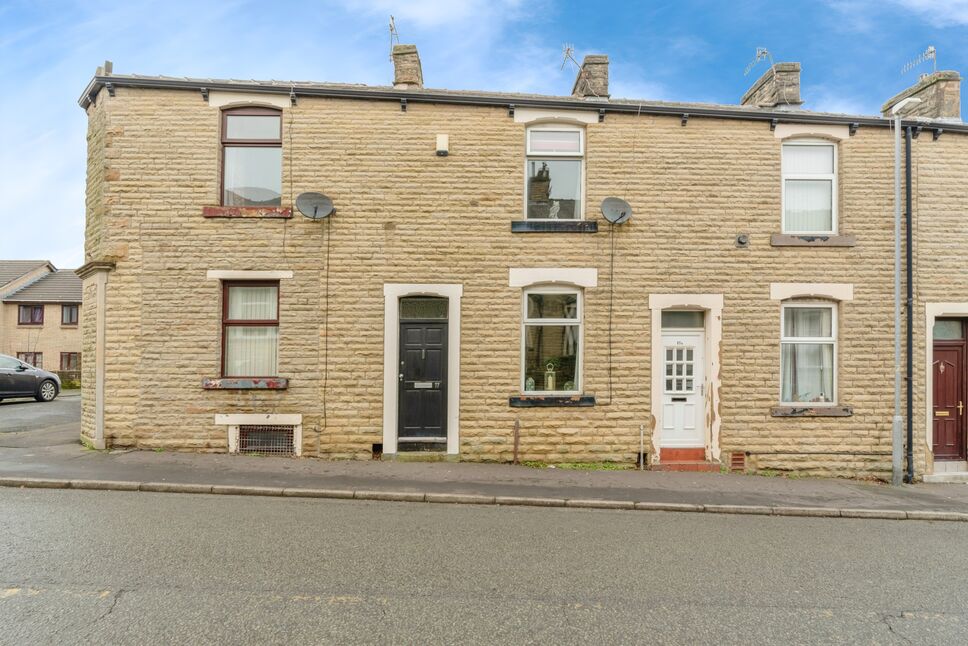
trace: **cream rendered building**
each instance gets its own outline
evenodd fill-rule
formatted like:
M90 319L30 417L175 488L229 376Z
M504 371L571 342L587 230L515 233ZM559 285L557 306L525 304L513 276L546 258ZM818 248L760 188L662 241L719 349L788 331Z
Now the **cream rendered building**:
M469 461L637 461L662 469L776 469L855 476L886 475L891 469L893 396L893 136L886 117L821 114L800 109L799 64L778 63L735 105L674 104L610 98L607 57L588 57L569 97L425 89L416 48L398 46L393 88L318 83L240 82L117 75L100 68L79 101L90 117L84 309L84 361L83 439L94 445L205 451L250 451L358 459L420 452ZM939 73L910 91L927 99L903 121L911 129L914 316L911 467L915 477L964 471L964 415L948 413L958 427L938 430L939 408L930 394L939 329L962 390L968 381L957 347L968 312L968 275L960 239L968 197L968 128L960 122L957 74ZM326 218L303 217L295 208L297 195L316 192L329 196L336 209ZM628 202L633 217L617 225L603 218L599 204L611 196Z

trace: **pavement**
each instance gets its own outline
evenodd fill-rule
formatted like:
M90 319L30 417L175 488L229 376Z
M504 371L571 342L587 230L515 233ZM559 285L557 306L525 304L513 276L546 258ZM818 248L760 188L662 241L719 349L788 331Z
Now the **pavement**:
M865 516L900 519L968 520L968 484L917 484L894 487L879 482L826 478L798 478L755 476L740 474L634 471L581 471L500 464L374 461L331 461L319 459L144 451L91 451L78 443L79 398L64 395L51 403L0 404L0 485L196 492L382 499L387 500L545 506L596 506L633 509L659 509L779 515ZM25 428L20 418L33 417L33 428ZM76 415L73 422L62 422L63 416Z
M470 505L399 504L370 501L0 488L0 644L392 644L586 644L968 644L968 620L963 573L968 569L968 523L768 517Z

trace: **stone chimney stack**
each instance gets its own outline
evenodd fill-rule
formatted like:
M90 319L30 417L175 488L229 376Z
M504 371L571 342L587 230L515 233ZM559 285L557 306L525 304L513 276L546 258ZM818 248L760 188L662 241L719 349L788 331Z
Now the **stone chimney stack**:
M416 46L412 44L395 44L392 49L392 57L394 65L394 89L408 89L423 88L422 70L419 56Z
M610 96L608 88L609 82L608 59L607 55L586 55L584 59L579 73L573 86L572 95L577 98L595 98L606 99Z
M915 97L921 99L921 103L901 109L903 117L936 119L961 122L960 91L961 76L956 71L938 71L933 73L922 75L917 83L891 98L881 108L882 116L891 117L891 108L901 101L909 97Z
M776 63L761 76L747 91L741 99L741 105L745 105L769 108L790 109L799 107L803 102L800 97L800 63Z

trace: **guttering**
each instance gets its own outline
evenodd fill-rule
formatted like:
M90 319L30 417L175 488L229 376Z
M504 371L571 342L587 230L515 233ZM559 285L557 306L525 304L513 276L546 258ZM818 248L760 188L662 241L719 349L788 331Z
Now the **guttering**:
M114 87L127 87L157 89L213 90L329 98L398 101L404 99L409 103L431 103L503 107L510 106L586 111L596 110L606 113L642 114L681 117L686 112L692 117L761 121L776 123L812 123L857 126L890 127L890 120L881 117L825 114L782 110L749 110L738 107L704 106L691 104L674 105L580 100L480 93L452 93L444 91L413 91L384 89L287 84L269 85L259 83L235 82L194 79L111 76L94 76L78 100L80 107L85 109L92 104L100 91L109 83ZM968 133L968 124L943 121L908 120L902 123L938 131Z
M913 250L912 217L913 213L912 202L912 127L908 125L905 129L905 195L906 229L906 353L906 467L905 482L914 483L913 429L913 286Z

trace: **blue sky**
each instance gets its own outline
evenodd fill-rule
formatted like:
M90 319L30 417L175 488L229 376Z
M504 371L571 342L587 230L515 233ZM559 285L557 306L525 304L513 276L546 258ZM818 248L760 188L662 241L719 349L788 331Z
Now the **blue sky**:
M70 269L83 263L86 116L75 102L97 66L110 58L116 72L181 76L333 81L386 84L392 80L387 23L393 13L402 42L418 44L427 87L569 94L575 70L561 67L563 43L573 44L578 58L587 53L608 53L613 97L735 103L764 67L762 63L747 77L742 73L758 47L768 47L776 61L802 62L802 93L807 108L874 115L883 101L916 80L916 72L900 75L903 64L932 44L938 49L938 67L968 73L968 0L755 0L724 2L689 0L627 2L526 0L401 0L287 2L281 1L130 0L117 2L0 1L0 194L0 258L41 258Z

